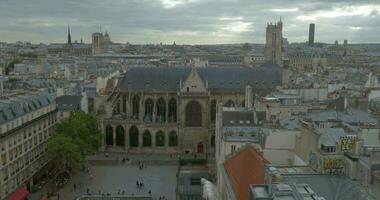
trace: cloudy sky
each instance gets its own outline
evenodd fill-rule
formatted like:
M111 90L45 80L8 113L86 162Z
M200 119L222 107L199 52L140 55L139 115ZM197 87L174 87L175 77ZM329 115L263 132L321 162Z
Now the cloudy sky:
M79 40L82 36L85 42L90 42L91 33L99 30L101 25L103 31L108 30L112 40L116 42L147 43L170 43L174 41L178 44L209 44L232 43L263 43L265 38L265 27L267 22L279 20L281 15L284 23L284 37L288 38L290 42L302 42L307 40L309 23L316 23L316 41L332 43L336 40L342 41L346 39L355 43L380 43L380 0L0 0L0 41L12 42L16 41L47 42L65 42L68 23L71 27L73 39Z

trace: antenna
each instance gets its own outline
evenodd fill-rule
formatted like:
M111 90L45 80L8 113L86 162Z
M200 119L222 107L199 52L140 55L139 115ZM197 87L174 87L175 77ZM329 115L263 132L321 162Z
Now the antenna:
M102 32L102 28L100 23L100 34Z

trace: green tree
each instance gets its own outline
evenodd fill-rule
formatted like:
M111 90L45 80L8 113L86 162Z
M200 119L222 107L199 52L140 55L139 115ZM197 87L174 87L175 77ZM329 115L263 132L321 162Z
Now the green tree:
M5 74L8 75L9 75L9 72L12 71L13 71L15 63L16 64L18 64L22 62L20 59L16 58L14 58L5 68Z
M48 148L52 155L65 161L68 167L74 169L78 169L78 166L82 166L84 159L86 155L92 154L99 150L101 142L102 136L100 131L97 127L97 123L95 118L93 115L82 112L72 112L69 117L56 125L55 133L50 140ZM63 140L63 143L58 141ZM67 149L71 149L70 151Z
M80 169L83 163L83 157L80 152L78 147L73 140L69 137L62 134L56 134L49 140L48 145L49 152L62 163L61 167L65 169L70 168L74 170Z

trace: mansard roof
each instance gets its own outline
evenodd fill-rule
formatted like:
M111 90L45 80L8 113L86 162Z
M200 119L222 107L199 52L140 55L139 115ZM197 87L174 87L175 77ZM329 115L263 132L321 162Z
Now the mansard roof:
M265 66L255 68L245 67L212 67L196 68L197 73L198 73L206 86L212 91L233 91L244 90L246 85L251 85L253 89L273 89L277 86L281 85L282 71L278 65L274 64L265 64ZM121 91L154 91L175 92L180 90L180 82L184 82L191 72L191 67L135 67L129 69L119 83L118 88Z

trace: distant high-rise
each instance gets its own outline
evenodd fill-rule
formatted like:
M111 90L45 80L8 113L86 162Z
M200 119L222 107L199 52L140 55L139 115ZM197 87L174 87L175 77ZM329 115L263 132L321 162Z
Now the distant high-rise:
M315 24L310 24L309 27L309 46L312 47L314 46L315 28Z
M267 25L266 32L266 41L265 48L264 52L265 58L268 62L275 63L281 65L282 65L282 22L280 18L280 21L274 24L271 23Z

